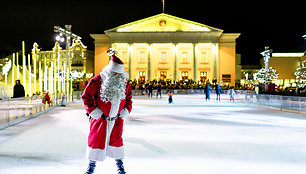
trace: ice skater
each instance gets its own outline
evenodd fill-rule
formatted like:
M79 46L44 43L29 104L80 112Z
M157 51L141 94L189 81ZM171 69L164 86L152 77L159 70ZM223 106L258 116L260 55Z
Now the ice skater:
M102 72L93 78L91 80L87 86L82 96L85 108L91 118L90 123L90 130L88 138L88 144L86 156L89 161L89 165L85 174L93 174L96 166L96 161L104 161L107 156L115 159L117 166L118 174L126 174L123 164L124 152L124 147L122 137L124 119L128 116L132 109L132 92L130 84L127 80L128 76L126 72L124 72L124 66L122 61L116 56L114 51L110 50L108 55L111 55L111 59L108 65L103 68Z
M206 97L206 101L209 100L210 100L210 93L212 90L212 89L209 85L209 83L207 83L204 89L204 92Z
M215 89L216 91L216 101L219 101L220 103L220 95L222 91L222 89L218 84Z
M168 99L170 105L172 103L173 105L173 96L172 98L173 94L171 90L168 94L169 98Z
M230 94L229 92L230 98L230 102L233 101L234 103L234 98L236 93L235 93L234 89L230 89Z

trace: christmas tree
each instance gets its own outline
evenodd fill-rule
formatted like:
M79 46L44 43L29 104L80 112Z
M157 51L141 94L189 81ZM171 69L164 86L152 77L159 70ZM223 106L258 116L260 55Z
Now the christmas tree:
M306 81L306 60L304 60L301 65L302 66L300 66L297 68L295 73L294 74L296 77L296 79L299 79L300 83L305 83Z
M267 71L267 81L266 83L271 83L272 81L277 79L279 74L278 74L276 70L271 67L269 67ZM255 75L257 80L261 83L265 83L265 77L266 70L263 68L259 70Z

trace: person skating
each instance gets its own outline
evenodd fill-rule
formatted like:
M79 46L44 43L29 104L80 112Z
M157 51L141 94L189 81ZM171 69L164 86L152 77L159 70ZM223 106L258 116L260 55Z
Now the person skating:
M212 90L212 89L209 85L209 83L207 83L204 89L204 90L206 101L209 100L210 100L210 93Z
M218 101L218 99L220 103L220 96L220 95L222 91L221 87L218 85L217 85L215 89L216 91L216 101Z
M230 89L230 94L229 92L230 98L230 102L233 101L234 103L234 97L236 93L235 93L234 89Z
M173 96L172 98L173 94L171 90L168 94L169 98L168 99L170 105L172 103L173 105Z
M132 109L132 92L130 83L127 80L128 76L126 72L124 72L124 66L122 61L115 55L113 50L111 50L109 55L111 55L111 59L109 63L102 71L102 72L90 80L82 96L85 108L91 118L90 123L90 130L88 138L88 145L86 155L87 159L89 159L89 165L85 174L93 174L96 167L96 161L104 161L107 156L115 159L117 166L118 174L125 174L125 170L123 165L124 151L124 147L122 137L124 119L128 116Z

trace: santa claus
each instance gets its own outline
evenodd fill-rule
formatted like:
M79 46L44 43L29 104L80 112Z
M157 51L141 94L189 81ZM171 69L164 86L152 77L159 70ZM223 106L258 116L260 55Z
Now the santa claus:
M91 118L90 123L90 132L88 138L88 145L86 155L90 161L89 166L85 174L91 174L94 172L96 165L96 161L101 161L105 160L106 156L116 159L116 162L118 170L118 174L125 174L125 172L122 159L124 158L124 149L122 137L124 119L130 114L132 107L132 93L130 84L127 80L128 76L126 72L124 72L124 63L115 55L113 49L107 53L111 56L111 60L107 66L103 68L102 72L90 80L82 96L85 108Z

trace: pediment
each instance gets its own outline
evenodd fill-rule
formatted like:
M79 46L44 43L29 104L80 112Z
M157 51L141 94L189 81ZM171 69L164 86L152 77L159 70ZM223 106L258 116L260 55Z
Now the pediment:
M188 20L170 15L168 14L162 13L157 15L146 18L140 20L125 24L109 30L106 30L105 33L110 32L163 32L217 32L223 32L223 30L212 27L199 23Z

